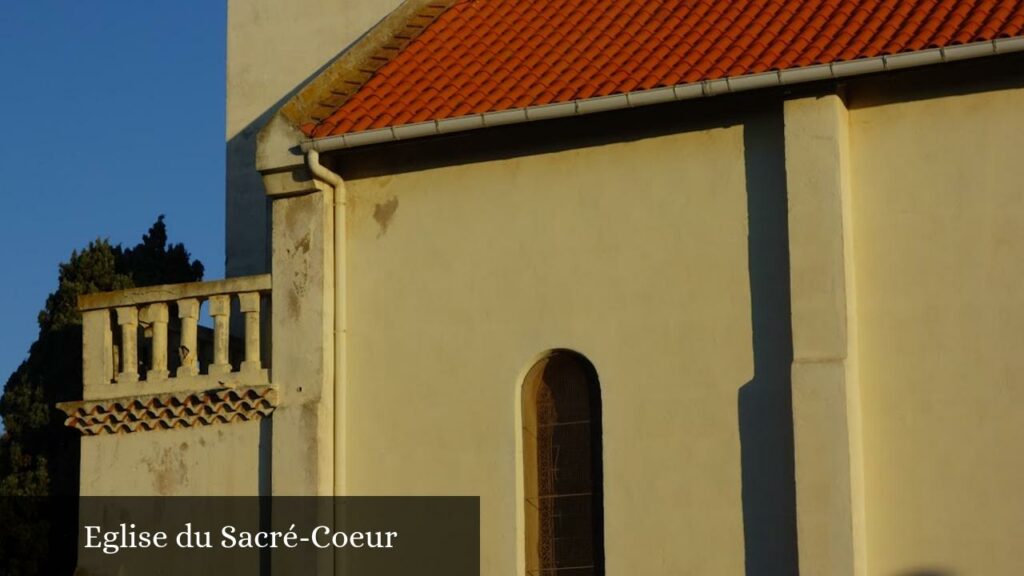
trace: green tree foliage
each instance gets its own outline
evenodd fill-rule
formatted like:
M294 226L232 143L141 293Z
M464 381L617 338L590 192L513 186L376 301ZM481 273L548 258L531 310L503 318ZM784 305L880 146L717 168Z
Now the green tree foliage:
M162 214L137 246L126 249L102 239L91 242L85 249L73 252L69 260L60 265L57 290L50 294L38 318L39 335L30 348L28 357L8 379L0 403L0 412L6 431L0 439L0 498L21 497L72 497L78 495L79 447L77 432L63 426L65 416L54 407L57 402L81 399L82 390L82 335L81 316L77 309L78 295L143 286L197 281L202 279L203 265L192 257L181 243L168 246L166 228ZM7 537L0 547L0 574L42 574L31 558L46 558L31 552L50 539L40 540L39 530L50 531L67 520L40 518L37 527L20 524L17 533L10 532L11 526L0 525Z
M190 255L181 243L169 245L162 214L156 222L143 237L141 243L134 247L123 250L115 248L116 273L130 277L135 286L146 286L197 281L203 278L204 266L197 260L190 260Z

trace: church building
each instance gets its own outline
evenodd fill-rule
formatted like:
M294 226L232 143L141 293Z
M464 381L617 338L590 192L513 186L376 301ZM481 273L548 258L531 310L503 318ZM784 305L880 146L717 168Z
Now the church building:
M480 573L485 576L1010 576L1024 569L1024 43L1024 1L998 0L228 0L226 279L83 296L84 399L61 406L82 436L82 495L466 495L480 497Z

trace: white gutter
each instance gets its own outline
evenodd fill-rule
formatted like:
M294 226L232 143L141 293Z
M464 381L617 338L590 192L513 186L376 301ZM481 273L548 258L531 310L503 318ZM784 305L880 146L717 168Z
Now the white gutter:
M1024 36L869 58L739 76L566 102L513 109L350 133L303 141L300 145L303 152L324 152L504 125L559 118L672 102L773 87L798 84L957 61L1008 53L1024 51Z
M345 495L345 440L342 427L346 421L344 416L347 385L346 353L347 349L346 271L346 207L347 197L346 186L343 178L322 165L319 160L319 151L312 149L306 152L307 166L315 178L333 187L333 200L326 208L330 210L333 217L334 253L333 263L334 285L334 343L333 348L334 388L333 392L334 408L334 434L333 445L334 453L333 472L334 496Z

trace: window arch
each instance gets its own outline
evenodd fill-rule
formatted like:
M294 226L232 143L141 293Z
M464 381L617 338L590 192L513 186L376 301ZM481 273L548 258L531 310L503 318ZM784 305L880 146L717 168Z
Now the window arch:
M596 369L583 355L568 351L555 351L537 362L529 371L523 384L522 396L526 538L526 569L528 576L599 576L604 574L601 398Z

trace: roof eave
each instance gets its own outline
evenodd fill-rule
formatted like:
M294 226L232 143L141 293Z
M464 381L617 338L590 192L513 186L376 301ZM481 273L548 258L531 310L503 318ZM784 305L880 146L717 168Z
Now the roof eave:
M899 70L1024 51L1024 35L961 45L753 74L718 79L551 104L541 105L375 129L300 141L302 152L312 150L326 152L421 138L498 126L582 115L768 88L850 77L895 70Z

